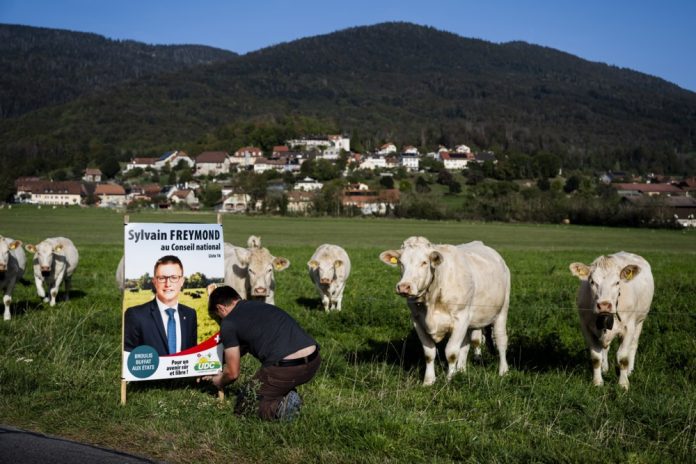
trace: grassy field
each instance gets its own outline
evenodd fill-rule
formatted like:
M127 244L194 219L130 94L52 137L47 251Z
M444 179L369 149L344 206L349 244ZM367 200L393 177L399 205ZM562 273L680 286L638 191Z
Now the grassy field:
M58 234L72 238L80 252L80 264L74 277L70 300L51 308L40 302L31 283L16 287L12 321L0 324L0 423L79 440L171 462L473 462L695 462L696 431L696 232L544 225L417 221L410 220L223 217L225 240L242 246L253 233L276 255L290 259L291 267L277 276L276 303L292 314L322 345L323 365L316 379L299 390L306 401L299 420L289 424L265 423L251 417L236 417L231 413L236 386L230 387L227 401L220 403L211 390L192 381L131 383L127 406L119 406L121 296L113 279L123 245L123 215L109 210L12 208L0 210L0 234L32 243ZM481 240L497 249L507 261L513 277L509 323L511 373L499 379L496 356L485 351L482 361L469 363L468 370L446 383L442 358L435 371L439 378L433 387L422 388L423 357L403 300L392 292L399 273L378 261L379 251L397 247L410 235L424 235L434 242L453 243ZM592 387L589 358L579 329L573 300L578 283L568 270L570 261L589 262L599 255L621 250L639 253L651 262L656 283L655 299L641 338L629 392L618 388L613 348L604 387ZM317 245L327 242L343 245L354 262L341 313L324 314L305 265ZM130 222L215 222L213 214L131 213ZM257 363L248 357L243 360L242 381L254 372Z

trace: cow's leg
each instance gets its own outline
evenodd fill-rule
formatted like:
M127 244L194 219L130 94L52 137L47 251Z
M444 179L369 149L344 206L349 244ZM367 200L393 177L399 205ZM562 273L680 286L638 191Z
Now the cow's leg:
M63 281L63 275L58 275L52 283L49 281L50 306L55 306L56 302L56 298L59 291L60 286Z
M636 332L636 326L629 322L626 326L626 331L617 352L617 360L619 368L619 385L627 390L629 387L629 383L628 379L630 359L631 350Z
M457 363L457 371L465 372L466 368L468 355L472 341L472 332L476 331L468 331L464 338L459 352Z
M69 294L71 286L71 276L66 276L66 278L64 280L65 292L65 296L64 300L67 301L69 301Z
M468 321L463 321L457 320L446 346L445 351L448 364L448 372L447 377L449 381L457 372L462 364L458 361L460 353L464 348L462 347L466 342L466 354L468 354L468 350L470 345L468 337L468 332L469 326ZM466 363L466 358L461 362Z
M331 303L328 294L324 293L321 294L322 298L322 304L326 312L329 312L331 308Z
M423 382L424 386L432 385L436 379L434 367L434 362L436 355L436 346L430 335L425 332L418 323L414 321L414 327L423 347L426 365L425 374Z
M507 317L507 307L505 307L498 315L494 321L493 328L493 334L495 345L498 351L499 357L499 375L502 376L506 374L509 368L506 357L506 353L508 342L508 338L506 329Z
M644 320L636 324L635 330L632 341L629 351L629 355L628 376L633 372L634 368L635 361L635 357L637 350L639 339L642 329Z
M336 309L339 311L341 311L342 307L342 301L344 288L340 288L340 289L337 294L336 301Z
M4 312L3 319L6 320L10 320L11 318L10 306L12 301L12 299L11 295L7 294L5 294L3 298L4 308Z
M603 385L602 368L603 359L606 355L602 346L594 337L588 328L585 323L581 323L581 329L590 353L593 372L593 385L598 386Z
M474 348L474 358L478 360L482 355L482 351L481 346L483 345L485 338L481 329L477 329L469 332L470 339L472 344Z
M43 278L35 276L35 283L37 291L37 295L45 302L49 302L44 289L44 283Z

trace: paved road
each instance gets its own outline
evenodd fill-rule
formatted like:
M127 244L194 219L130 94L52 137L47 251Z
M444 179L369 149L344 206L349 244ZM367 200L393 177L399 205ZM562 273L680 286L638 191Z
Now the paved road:
M110 464L130 464L157 463L157 461L104 448L84 444L60 438L27 431L4 425L0 425L0 464L44 464L48 463L57 464L91 463Z

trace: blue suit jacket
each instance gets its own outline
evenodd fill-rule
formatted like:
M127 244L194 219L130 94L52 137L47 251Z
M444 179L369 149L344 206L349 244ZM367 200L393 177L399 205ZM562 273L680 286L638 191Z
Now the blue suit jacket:
M126 309L124 321L124 350L130 352L136 347L142 345L152 346L161 355L168 355L168 344L163 320L155 299L149 302ZM179 303L178 308L181 327L181 351L197 345L197 316L195 310Z

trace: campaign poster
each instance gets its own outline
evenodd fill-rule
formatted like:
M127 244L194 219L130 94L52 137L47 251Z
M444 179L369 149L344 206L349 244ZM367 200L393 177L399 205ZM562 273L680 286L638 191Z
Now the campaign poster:
M155 223L130 223L125 225L124 234L125 267L124 272L123 316L122 379L129 381L138 381L210 375L220 372L222 365L222 346L219 342L219 325L208 316L208 285L222 283L224 279L224 243L222 226L217 224Z

